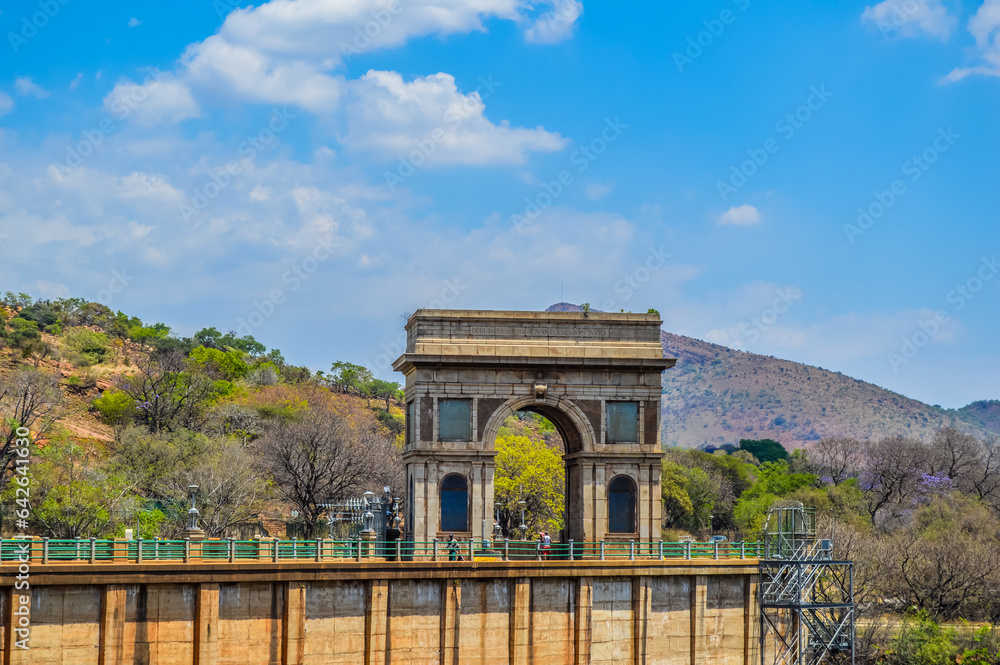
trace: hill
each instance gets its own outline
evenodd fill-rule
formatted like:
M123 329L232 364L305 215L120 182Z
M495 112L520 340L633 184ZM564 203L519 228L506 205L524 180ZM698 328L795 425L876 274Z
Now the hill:
M824 437L841 436L865 439L899 434L923 439L932 437L934 430L951 425L979 436L1000 432L1000 401L979 401L954 411L930 405L834 371L742 351L663 331L660 337L666 356L678 358L676 366L663 374L663 445L684 447L717 446L745 439L773 438L792 450ZM581 311L580 307L566 302L551 306L548 311Z

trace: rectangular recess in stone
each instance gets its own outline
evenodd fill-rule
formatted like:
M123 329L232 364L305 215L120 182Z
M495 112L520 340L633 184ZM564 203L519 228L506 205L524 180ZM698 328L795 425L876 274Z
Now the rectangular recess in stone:
M440 399L438 403L439 423L439 438L443 441L468 441L472 439L471 432L471 417L472 399Z
M612 443L638 443L638 402L630 401L610 401L606 403L607 415L607 442Z

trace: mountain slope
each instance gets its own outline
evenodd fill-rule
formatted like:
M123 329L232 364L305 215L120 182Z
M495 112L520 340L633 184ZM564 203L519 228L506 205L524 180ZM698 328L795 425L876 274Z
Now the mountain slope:
M684 336L661 332L661 340L666 356L677 358L677 365L663 374L663 445L687 447L736 443L741 439L772 438L792 449L827 436L846 436L864 439L898 434L927 439L938 429L950 425L980 436L1000 431L1000 401L978 402L954 411L932 406L842 374L786 360L744 352ZM580 311L578 306L560 302L549 311Z

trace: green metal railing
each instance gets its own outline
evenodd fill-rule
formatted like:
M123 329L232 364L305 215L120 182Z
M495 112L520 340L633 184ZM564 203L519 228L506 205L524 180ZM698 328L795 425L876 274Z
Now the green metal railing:
M125 540L32 538L0 540L0 565L74 563L230 562L361 561L374 558L395 561L463 561L491 559L507 561L557 561L719 559L754 559L762 555L762 544L757 542L715 543L610 540L606 541L553 543L546 548L536 541L499 540L488 543L471 539L460 541L366 541L362 539L344 540L282 540L268 539L254 540L212 539L199 541L181 540Z

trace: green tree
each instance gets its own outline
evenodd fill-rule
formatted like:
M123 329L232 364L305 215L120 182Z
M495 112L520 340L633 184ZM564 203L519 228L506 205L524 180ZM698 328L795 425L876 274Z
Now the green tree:
M788 459L788 453L780 443L771 439L755 440L741 439L739 449L748 451L761 462L776 462L780 460Z
M79 367L84 367L100 363L106 360L111 353L111 343L105 334L80 327L67 329L63 337L62 343L66 351L66 357L73 364Z
M356 392L360 394L365 394L367 386L369 386L373 378L371 372L365 367L344 361L337 361L331 365L331 372L328 377L333 386L342 392Z
M388 412L390 408L390 401L399 398L400 390L400 386L398 382L390 382L378 379L371 379L370 386L371 393L374 397L385 400L385 408Z
M525 523L530 534L539 530L557 531L561 528L565 504L564 492L565 468L561 455L541 440L515 434L507 427L501 427L496 438L496 469L494 479L495 502L500 503L500 524L506 536L520 536L517 530L521 517L519 501L525 500Z

